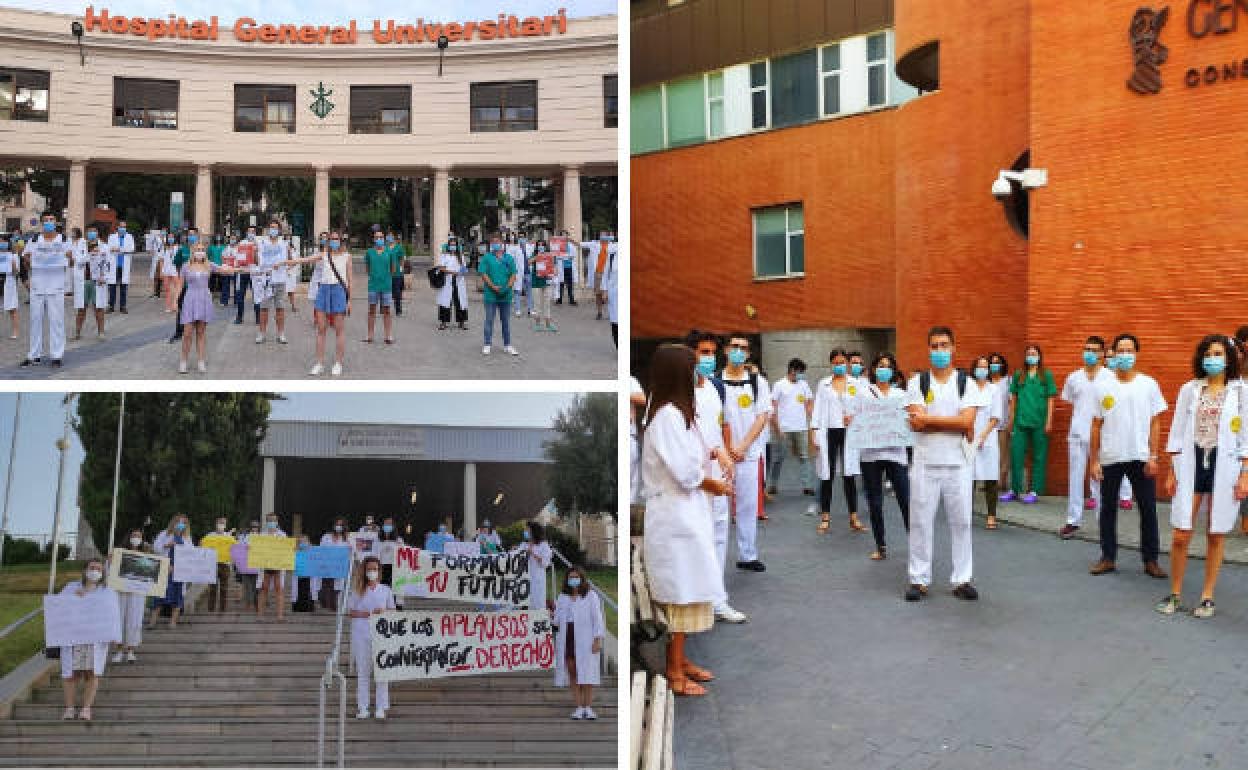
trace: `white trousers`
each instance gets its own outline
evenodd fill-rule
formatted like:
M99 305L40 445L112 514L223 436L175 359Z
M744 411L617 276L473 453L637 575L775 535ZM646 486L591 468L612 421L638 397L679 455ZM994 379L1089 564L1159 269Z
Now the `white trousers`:
M721 574L725 572L727 561L727 547L730 528L729 501L728 497L718 496L711 499L712 516L713 528L717 557ZM726 596L715 609L716 611L729 607Z
M935 515L942 502L951 533L953 569L950 580L955 587L972 579L972 548L971 523L973 484L971 467L913 465L910 470L910 486L909 580L911 584L930 585Z
M759 559L756 544L760 488L760 464L757 458L735 464L734 495L737 536L738 559L747 562Z
M1090 442L1069 437L1068 442L1069 463L1068 474L1069 478L1068 489L1068 512L1067 523L1074 526L1081 526L1084 510L1086 474L1089 456ZM1093 482L1090 486L1090 496L1095 506L1094 511L1099 511L1101 504L1101 485ZM1130 500L1133 495L1129 480L1124 477L1120 489L1120 500Z
M65 344L64 308L64 296L61 292L54 294L30 294L30 349L28 357L34 359L43 357L44 347L43 324L46 316L48 325L47 351L50 358L56 360L63 359Z
M123 637L122 645L128 647L138 647L142 640L142 629L145 615L146 595L134 593L119 593L119 604Z
M351 640L351 648L356 671L357 683L357 710L366 712L370 707L370 685L372 681L372 674L371 637L358 638L353 632ZM377 682L375 687L376 691L376 709L382 711L390 709L388 682Z

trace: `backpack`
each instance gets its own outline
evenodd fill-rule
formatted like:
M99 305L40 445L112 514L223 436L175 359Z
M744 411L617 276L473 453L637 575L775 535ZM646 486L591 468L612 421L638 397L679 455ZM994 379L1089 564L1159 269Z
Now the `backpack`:
M930 370L923 370L919 375L921 392L925 402L928 398L931 384L931 375ZM959 398L964 397L968 380L967 374L960 369L956 369L957 385Z
M751 391L753 401L757 401L758 391L758 376L756 372L750 371L747 379L738 381L729 381L724 379L721 371L721 377L717 378L710 378L716 389L721 399L721 403L726 403L726 385L730 384L735 386L738 385L748 384Z

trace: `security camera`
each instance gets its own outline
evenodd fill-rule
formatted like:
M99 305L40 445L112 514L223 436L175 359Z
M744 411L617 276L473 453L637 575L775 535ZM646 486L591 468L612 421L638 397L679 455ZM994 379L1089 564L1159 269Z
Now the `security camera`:
M1012 182L1018 182L1025 191L1047 186L1047 170L1027 168L1021 171L1005 170L1000 171L992 186L992 194L998 201L1007 199L1012 195L1013 189Z
M992 195L998 200L1003 201L1011 197L1013 190L1011 183L1005 178L1000 176L992 183Z

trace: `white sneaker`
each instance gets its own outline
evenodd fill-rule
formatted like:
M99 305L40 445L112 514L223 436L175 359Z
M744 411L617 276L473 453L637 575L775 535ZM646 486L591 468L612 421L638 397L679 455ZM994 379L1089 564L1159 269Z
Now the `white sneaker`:
M518 352L512 345L507 345L504 349L507 354L514 356L519 356Z
M491 351L491 346L489 345L484 345L482 349L482 354L485 355L490 355Z
M339 376L342 374L343 368L341 363L336 361L331 368L331 376Z
M574 720L579 720L583 719L583 714L584 710L583 707L577 707L572 714L570 718Z
M324 371L324 367L322 363L318 362L313 365L309 371L309 376L318 376L322 375Z
M516 311L513 316L518 318L521 317L522 313L520 311Z
M383 710L377 710L374 717L378 720L385 720L386 716L386 712Z
M137 658L135 653L132 649L126 653L126 662L133 663L137 662Z
M200 373L206 373L206 363L200 359L197 364L197 368Z
M585 707L583 711L583 718L589 720L596 720L597 716L595 712L589 707Z
M182 360L179 364L178 371L181 374L186 374L188 371L188 364L186 360Z
M729 605L725 605L715 611L715 617L717 621L738 624L744 623L748 621L747 615L733 608Z
M277 337L277 342L281 344L288 344L288 340L284 334L279 334Z
M365 719L369 718L369 712L366 710L358 710L356 717L358 719Z
M119 650L112 655L111 660L112 663L121 663L123 659L123 652Z
M263 333L259 333L256 335L255 342L257 344L261 344L265 342L265 336Z

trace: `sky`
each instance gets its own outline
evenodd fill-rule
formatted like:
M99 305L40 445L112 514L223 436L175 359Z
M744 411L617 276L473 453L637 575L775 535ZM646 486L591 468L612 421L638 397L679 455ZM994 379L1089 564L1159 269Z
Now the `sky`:
M287 400L274 402L270 419L296 419L475 426L548 427L557 413L571 404L574 394L554 393L286 393ZM15 536L51 533L53 523L59 456L54 444L62 434L64 423L63 393L23 393L16 449L8 531ZM61 528L63 533L75 531L78 518L75 493L83 452L71 428L71 445L64 488L68 490ZM15 393L0 394L0 506L3 502L14 424Z
M500 11L521 17L551 15L564 7L571 18L618 13L617 0L459 0L453 3L442 0L357 0L345 7L339 0L269 0L261 5L251 0L180 1L176 0L3 0L3 6L80 15L89 4L98 9L107 8L112 15L155 17L164 18L171 12L189 18L206 18L213 15L230 22L242 16L252 17L263 23L333 24L351 20L393 19L400 20L452 21L495 18Z

